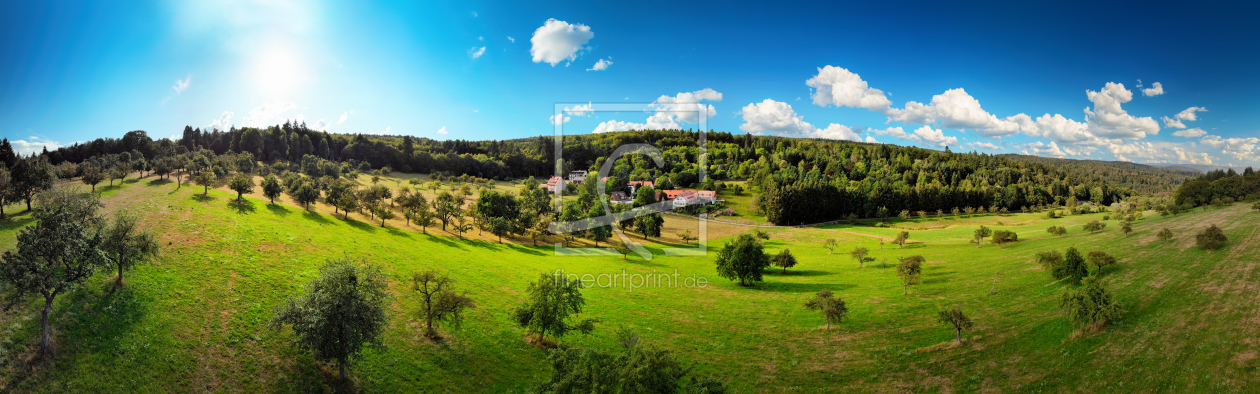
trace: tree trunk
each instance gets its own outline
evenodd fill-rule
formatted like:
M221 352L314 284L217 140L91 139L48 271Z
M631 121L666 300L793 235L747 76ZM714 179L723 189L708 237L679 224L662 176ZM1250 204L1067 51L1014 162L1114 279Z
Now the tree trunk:
M343 357L338 359L338 365L340 374L340 378L345 379L346 377L346 359Z
M123 268L121 264L118 264L118 275L116 280L116 284L120 287L123 283Z
M46 296L46 302L41 315L41 330L39 354L46 355L51 353L51 328L50 315L55 295L51 296Z
M960 328L956 328L956 339L958 343L961 343L961 330Z
M908 285L903 285L903 295L907 295L908 293Z
M27 211L31 211L31 203L32 199L30 194L29 192L26 196L25 200L27 208Z

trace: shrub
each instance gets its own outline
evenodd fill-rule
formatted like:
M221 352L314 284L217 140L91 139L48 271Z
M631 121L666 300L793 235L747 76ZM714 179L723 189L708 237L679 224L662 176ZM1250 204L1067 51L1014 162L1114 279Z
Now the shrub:
M1213 224L1196 235L1196 241L1197 245L1206 250L1212 250L1219 249L1228 239L1221 229L1214 224Z

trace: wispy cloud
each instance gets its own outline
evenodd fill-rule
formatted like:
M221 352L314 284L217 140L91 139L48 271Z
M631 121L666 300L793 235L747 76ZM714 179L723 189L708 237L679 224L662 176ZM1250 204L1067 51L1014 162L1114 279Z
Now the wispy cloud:
M588 71L595 71L606 70L609 66L613 64L613 62L603 59L599 59L595 65L591 68L585 70Z
M442 134L443 135L448 134L446 127L441 127L437 132L438 134Z
M191 82L191 76L189 75L183 80L177 80L174 86L172 86L173 90L178 94L179 94L190 86Z
M468 52L469 56L473 59L476 59L480 57L484 54L486 50L485 46L479 48L475 47L471 48Z

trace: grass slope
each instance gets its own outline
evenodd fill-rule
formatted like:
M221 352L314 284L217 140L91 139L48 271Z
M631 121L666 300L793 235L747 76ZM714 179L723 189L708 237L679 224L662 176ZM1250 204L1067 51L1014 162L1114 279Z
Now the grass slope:
M1119 234L1115 220L1099 234L1082 234L1078 225L1099 215L1076 216L1048 221L1030 213L977 219L941 229L918 230L941 222L906 223L916 244L880 248L876 236L891 238L895 229L842 226L770 230L769 253L790 247L801 264L784 275L772 269L758 288L743 288L715 276L712 257L669 257L658 255L651 261L613 257L555 257L550 248L456 239L388 228L252 199L237 205L234 194L184 187L149 179L133 180L103 192L108 210L128 208L144 213L143 224L161 234L162 257L129 273L127 286L114 290L109 273L101 273L84 287L58 300L56 318L58 357L50 363L27 363L38 331L37 303L22 304L0 317L0 381L9 392L168 392L172 391L281 392L328 391L337 387L334 368L294 350L291 331L266 328L272 309L314 276L325 257L363 257L395 278L392 286L398 297L384 352L370 352L351 369L358 390L390 392L522 392L548 373L544 352L526 344L507 318L529 280L558 269L577 274L664 273L707 278L707 287L587 288L588 316L603 320L594 334L565 337L562 343L611 349L616 326L636 327L648 341L677 350L685 359L700 362L700 371L724 376L739 392L924 391L1055 392L1087 387L1100 391L1255 392L1259 318L1257 236L1259 217L1242 206L1140 221L1128 238ZM1114 253L1122 263L1103 272L1127 313L1101 333L1066 342L1073 330L1056 306L1055 297L1062 287L1030 259L1035 252L1070 247ZM434 344L424 340L407 278L423 269L448 270L480 305L446 343ZM831 289L848 302L852 319L824 332L822 318L801 306L810 295L821 289ZM892 268L883 273L877 263L915 253L927 257L924 281L905 296ZM1012 225L1024 241L1002 247L965 243L972 229L987 219ZM958 304L977 323L960 346L951 345L953 330L934 321L935 312ZM1192 246L1193 232L1211 222L1222 226L1231 240L1224 250L1209 253ZM15 231L30 221L28 214L0 222L0 247L12 247ZM846 254L855 246L869 247L877 266L860 269ZM1166 226L1179 235L1167 244L1156 241L1153 233ZM1050 237L1043 229L1052 224L1069 226L1069 236ZM843 243L833 256L819 244L830 237Z

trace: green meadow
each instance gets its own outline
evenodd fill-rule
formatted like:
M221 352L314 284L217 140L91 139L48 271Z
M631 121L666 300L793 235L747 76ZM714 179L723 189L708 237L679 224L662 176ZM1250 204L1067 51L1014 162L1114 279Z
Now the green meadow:
M737 392L1066 392L1085 386L1099 392L1254 392L1260 389L1257 355L1260 347L1260 244L1256 243L1260 215L1241 204L1162 218L1149 211L1126 237L1114 219L1098 234L1083 233L1081 225L1104 214L1047 219L1039 213L890 221L894 228L843 225L769 229L768 253L790 248L800 263L785 274L772 268L755 288L741 287L714 274L714 255L730 237L709 240L708 257L664 257L661 244L649 244L655 258L608 256L555 257L552 248L459 239L394 225L387 227L252 198L237 204L234 194L154 180L150 177L99 189L107 211L126 208L141 215L144 226L158 234L162 255L127 273L125 287L114 288L112 272L102 272L79 289L58 299L54 316L56 356L52 360L30 361L38 334L38 301L21 302L0 316L0 386L12 392L316 392L351 388L364 392L526 392L550 373L545 350L527 344L509 317L528 283L543 274L678 274L680 282L634 288L621 286L587 288L585 316L601 320L593 334L563 336L561 344L613 350L618 327L635 328L648 342L673 350L703 373L721 377ZM292 330L267 327L274 308L313 278L324 259L344 256L363 259L390 274L395 298L384 350L369 350L351 367L352 383L339 382L334 365L315 360L294 348ZM1121 260L1101 273L1126 312L1099 333L1079 335L1057 306L1057 295L1068 285L1054 280L1031 259L1035 253L1074 247L1084 252L1102 249ZM424 337L410 275L430 268L448 272L478 305L459 329L443 328L449 339L435 344ZM822 316L801 306L819 290L831 290L848 302L850 319L825 331ZM909 254L926 257L923 281L906 295L892 265ZM937 312L957 305L977 324L955 345L953 328L935 321ZM1021 242L1001 246L967 242L977 225L1017 231ZM1193 234L1210 223L1223 227L1230 240L1224 249L1207 253L1194 245ZM0 221L0 249L13 248L15 233L32 221L26 213ZM862 269L847 253L855 247L867 247L876 261ZM904 249L885 241L903 228L912 233ZM1165 227L1177 234L1170 242L1159 242L1154 234ZM1056 237L1044 231L1050 225L1067 226L1069 234ZM826 238L840 241L834 254L821 246ZM683 278L705 278L706 285L687 286Z

